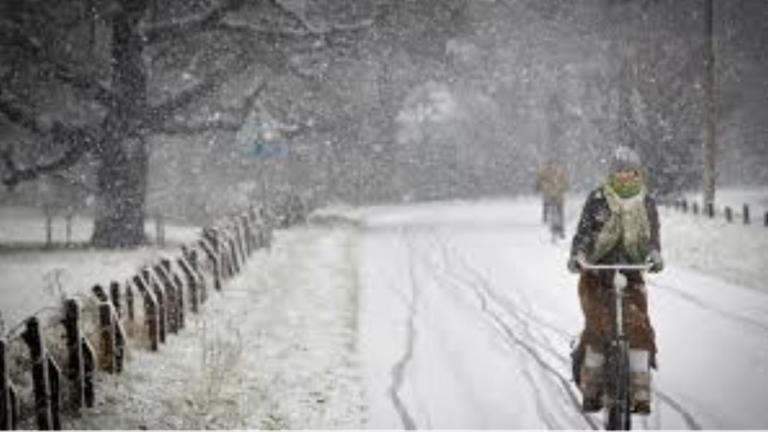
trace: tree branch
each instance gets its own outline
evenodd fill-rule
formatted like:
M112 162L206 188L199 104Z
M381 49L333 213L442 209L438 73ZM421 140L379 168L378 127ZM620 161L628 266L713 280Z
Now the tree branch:
M46 132L42 130L35 120L35 119L30 116L22 109L14 105L9 101L3 99L2 88L0 86L0 112L9 120L13 123L23 127L29 131L41 136L45 136Z
M74 72L64 65L59 62L43 48L39 42L32 39L17 28L14 27L10 32L7 27L2 29L2 37L8 39L14 46L31 56L30 60L34 60L41 64L47 64L50 68L55 78L69 85L93 98L97 101L106 106L113 106L116 102L117 98L110 90L102 86L92 77L83 76Z
M227 13L239 9L245 0L227 0L217 7L212 9L205 14L196 17L192 19L164 24L155 26L146 30L145 33L147 44L156 44L180 38L184 38L209 31L216 30Z
M2 178L2 183L6 186L12 188L21 182L36 179L39 175L57 171L68 168L74 165L96 145L97 141L91 133L84 128L72 128L57 124L53 128L53 138L57 141L66 142L68 146L67 150L59 157L52 161L20 169L13 158L13 147L7 147L0 151L0 157L6 172Z
M323 36L336 32L348 32L355 31L372 27L374 20L372 19L363 20L359 22L351 24L333 24L323 28L317 27L311 23L295 11L285 5L279 0L269 0L269 3L286 15L300 26L306 30L306 35Z
M255 104L259 97L266 89L266 83L262 82L244 99L243 104L239 107L225 111L221 117L214 119L194 124L190 124L178 122L171 122L156 126L152 131L156 133L171 135L193 135L215 130L236 132L241 128L247 117L252 111Z

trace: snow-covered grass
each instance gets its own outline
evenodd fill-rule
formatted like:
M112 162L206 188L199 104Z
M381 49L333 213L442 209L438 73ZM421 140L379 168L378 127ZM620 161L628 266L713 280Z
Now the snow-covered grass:
M171 225L166 228L166 248L151 246L122 250L109 250L85 247L48 249L42 247L45 241L45 227L44 216L39 209L13 207L0 207L0 276L4 282L0 285L0 312L8 329L12 327L41 308L58 307L62 296L75 297L88 296L93 284L107 285L113 280L122 283L142 266L156 262L160 257L178 255L180 245L198 238L200 229L196 227ZM73 242L87 242L91 232L93 221L85 217L76 217L73 224ZM63 222L58 218L54 231L54 240L61 243L64 239Z
M742 205L747 204L750 208L751 217L757 224L762 223L762 219L765 213L768 212L768 187L764 186L739 187L727 186L716 189L715 203L717 212L722 212L723 207L730 206L740 219L742 211ZM695 201L701 204L703 200L701 192L688 192L683 195L691 202Z
M188 327L178 335L171 336L158 354L138 349L132 349L125 373L116 377L101 377L98 406L84 413L82 418L69 420L67 426L80 429L166 429L173 428L278 429L311 428L315 429L358 428L363 425L365 416L362 391L358 376L356 345L357 278L351 233L341 230L296 229L277 234L272 250L257 252L239 276L226 284L221 292L214 292L198 316L189 315Z
M668 262L683 266L764 292L768 293L768 228L759 223L746 226L736 223L727 223L724 218L710 219L701 215L696 216L662 208L660 212L662 227L662 241L665 257Z
M46 221L43 209L31 207L5 206L0 206L0 247L45 245L46 239ZM83 214L73 214L71 230L71 241L76 244L84 244L89 241L93 228L93 217ZM165 229L166 241L171 244L189 241L199 234L199 227L167 221ZM66 221L63 213L56 213L52 220L52 241L56 244L64 244L66 240ZM145 230L148 240L156 241L155 219L148 216L145 226Z

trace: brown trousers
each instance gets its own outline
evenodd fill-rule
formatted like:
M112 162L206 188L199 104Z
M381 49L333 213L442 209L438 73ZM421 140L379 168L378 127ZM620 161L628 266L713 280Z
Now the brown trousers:
M606 342L610 339L615 323L614 313L615 303L612 292L613 278L613 272L585 272L581 275L578 288L581 305L585 320L585 327L579 343L582 350L587 343L594 351L602 352ZM629 273L628 278L628 284L625 292L627 295L624 307L624 332L628 338L631 348L647 350L651 353L651 359L655 358L656 349L655 342L655 334L648 315L646 290L642 276L638 273Z

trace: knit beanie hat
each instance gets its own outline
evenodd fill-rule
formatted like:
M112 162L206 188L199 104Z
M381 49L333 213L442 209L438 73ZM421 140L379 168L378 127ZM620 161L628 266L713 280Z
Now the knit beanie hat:
M610 167L610 172L612 173L623 170L641 170L641 163L639 155L631 148L624 146L619 146L615 151L612 157Z

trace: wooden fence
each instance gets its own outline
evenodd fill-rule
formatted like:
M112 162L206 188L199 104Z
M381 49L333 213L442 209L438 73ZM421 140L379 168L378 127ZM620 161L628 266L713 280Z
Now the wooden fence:
M740 209L735 209L730 206L717 207L710 203L703 205L696 201L689 201L686 199L679 199L670 201L661 201L661 204L681 212L695 215L699 215L713 219L721 217L729 223L740 223L745 225L749 225L755 223L762 223L763 227L768 227L768 210L762 216L762 221L752 221L752 213L748 204L743 204Z
M85 308L76 299L68 298L56 314L53 326L45 327L36 315L25 320L23 332L15 338L24 342L28 350L28 372L32 377L34 401L26 401L26 405L33 406L28 416L20 412L22 405L19 388L12 379L9 349L12 338L0 337L0 430L17 429L22 418L30 421L33 414L39 430L61 429L61 413L77 414L85 407L93 407L96 392L94 376L97 372L116 374L123 372L129 340L133 341L132 346L143 346L153 351L159 351L169 336L185 329L186 313L199 313L209 297L209 289L222 290L227 280L237 275L253 252L270 246L273 227L289 218L298 222L304 217L293 215L268 215L264 209L252 209L225 219L213 226L203 229L201 237L196 242L183 246L179 255L173 259L162 259L153 265L140 269L124 282L110 281L107 289L101 285L93 286L91 292L97 308ZM46 343L46 332L60 333L65 343L63 352L53 353ZM98 329L90 338L83 329L86 321L96 323Z

